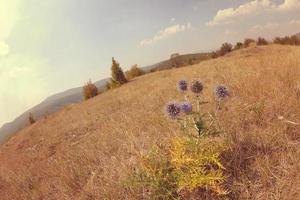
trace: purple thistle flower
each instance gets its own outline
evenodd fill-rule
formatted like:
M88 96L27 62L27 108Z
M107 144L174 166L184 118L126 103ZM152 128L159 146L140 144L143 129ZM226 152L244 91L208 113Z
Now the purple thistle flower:
M180 92L185 92L187 90L188 86L188 82L185 80L181 80L179 81L178 82L177 87Z
M196 94L200 94L201 93L203 89L203 85L201 81L196 81L192 82L192 83L190 87L191 91Z
M218 99L222 99L229 96L229 92L226 86L222 85L218 85L215 89L215 95Z
M165 111L168 116L172 119L175 119L180 114L181 108L179 104L175 102L171 102L167 104L165 108Z
M192 104L190 102L186 101L184 102L182 102L181 105L181 111L185 113L186 114L188 114L192 112L193 108Z

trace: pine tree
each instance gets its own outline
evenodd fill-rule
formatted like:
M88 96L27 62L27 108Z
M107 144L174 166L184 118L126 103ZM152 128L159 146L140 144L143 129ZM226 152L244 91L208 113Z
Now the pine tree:
M112 58L111 75L112 76L111 81L112 83L120 85L124 84L128 82L125 76L123 71L119 65L119 63L113 58Z

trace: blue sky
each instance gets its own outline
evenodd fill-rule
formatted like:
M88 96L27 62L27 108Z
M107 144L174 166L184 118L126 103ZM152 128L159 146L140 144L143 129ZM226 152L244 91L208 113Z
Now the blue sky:
M246 37L252 37L263 36L268 38L300 32L300 0L158 0L19 0L0 0L0 126L5 122L10 121L27 109L35 105L50 95L70 88L80 86L90 78L94 81L110 76L111 57L115 57L124 69L128 69L133 64L144 66L166 59L173 53L186 53L206 51L219 47L221 43L227 41L233 43Z

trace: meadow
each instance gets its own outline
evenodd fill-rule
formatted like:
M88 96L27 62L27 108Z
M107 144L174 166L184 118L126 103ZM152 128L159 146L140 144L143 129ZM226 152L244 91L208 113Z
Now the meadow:
M153 147L158 147L163 153L170 150L174 138L184 135L180 124L166 117L164 111L165 104L173 99L183 100L182 94L177 91L176 87L178 80L201 80L204 86L201 98L209 103L202 108L203 112L215 109L215 96L213 91L217 84L225 84L230 92L230 97L224 104L218 114L218 121L222 133L213 140L226 143L227 148L219 154L224 168L223 172L226 179L222 184L229 194L221 196L212 196L196 189L181 197L187 199L224 199L293 200L300 199L300 136L300 48L295 46L272 45L267 46L253 46L232 52L222 57L201 62L201 63L181 68L154 72L141 76L118 88L110 90L84 102L67 106L61 111L40 120L16 134L0 147L0 196L2 200L52 199L151 199L147 195L147 188L137 191L125 185L128 179Z

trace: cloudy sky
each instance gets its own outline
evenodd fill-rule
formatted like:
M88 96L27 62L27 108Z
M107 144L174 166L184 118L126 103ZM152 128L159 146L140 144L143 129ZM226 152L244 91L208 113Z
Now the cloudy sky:
M81 85L90 78L95 81L110 75L110 64L112 55L119 61L124 69L128 69L132 64L148 65L167 58L173 53L186 53L206 51L219 47L221 43L227 41L233 43L246 37L253 37L262 36L269 38L300 32L300 0L154 0L13 0L0 0L0 126L4 123L13 119L27 109L37 104L51 94Z

